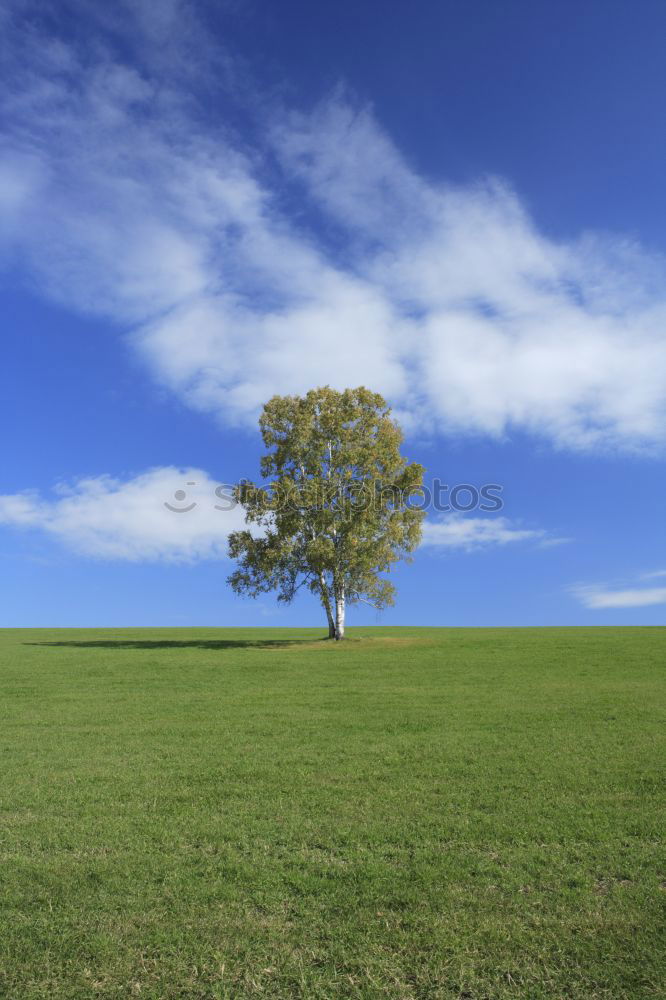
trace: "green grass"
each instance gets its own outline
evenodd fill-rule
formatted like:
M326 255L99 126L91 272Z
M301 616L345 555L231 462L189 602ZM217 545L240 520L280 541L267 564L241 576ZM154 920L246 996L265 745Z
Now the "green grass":
M664 818L660 781L663 766L665 629L386 629L356 629L343 645L318 642L318 631L256 629L8 630L0 635L0 879L0 995L12 998L272 998L577 998L581 1000L662 997L665 883L659 840Z

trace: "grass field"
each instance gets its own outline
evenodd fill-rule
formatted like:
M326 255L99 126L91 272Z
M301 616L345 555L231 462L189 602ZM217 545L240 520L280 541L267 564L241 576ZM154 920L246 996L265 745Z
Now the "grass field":
M12 998L335 998L578 998L582 1000L663 997L665 875L659 841L662 832L666 629L385 629L355 629L345 644L321 643L318 631L277 629L7 630L0 634L1 869L0 996Z

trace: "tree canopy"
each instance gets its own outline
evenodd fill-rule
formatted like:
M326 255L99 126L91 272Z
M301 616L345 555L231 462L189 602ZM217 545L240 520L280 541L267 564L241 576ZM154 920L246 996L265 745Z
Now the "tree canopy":
M386 577L395 561L409 556L419 543L423 513L409 504L422 485L424 468L417 463L410 463L401 455L402 433L383 397L363 387L339 391L327 387L310 390L305 396L275 396L265 404L259 423L266 451L261 461L262 486L246 481L236 487L236 499L245 507L247 528L230 534L229 553L238 564L228 581L236 593L254 596L275 590L279 601L289 603L302 586L318 597L326 613L330 638L343 639L346 605L363 601L379 609L394 603L395 587Z

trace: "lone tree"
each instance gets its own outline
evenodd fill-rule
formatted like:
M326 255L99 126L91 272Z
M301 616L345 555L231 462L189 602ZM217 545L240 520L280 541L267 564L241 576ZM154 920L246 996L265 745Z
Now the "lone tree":
M239 565L227 580L236 593L253 596L276 589L278 601L289 603L301 587L306 587L319 598L328 618L329 638L344 639L345 607L362 601L378 609L394 604L395 587L383 576L399 558L408 557L420 540L423 512L410 508L409 499L422 485L424 467L407 461L401 454L402 433L383 397L362 387L339 392L327 387L311 390L304 396L274 396L264 407L259 423L266 452L261 461L261 474L268 482L261 487L245 481L236 488L235 495L246 511L246 523L260 529L254 535L248 528L229 535L229 554Z

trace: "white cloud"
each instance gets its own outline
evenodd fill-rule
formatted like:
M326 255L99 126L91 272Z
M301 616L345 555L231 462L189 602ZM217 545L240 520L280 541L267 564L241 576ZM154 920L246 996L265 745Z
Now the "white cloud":
M426 519L424 523L422 546L446 549L461 549L467 551L525 541L537 541L542 544L547 538L545 531L538 529L526 529L518 527L509 519L505 517L487 518L452 515L435 521Z
M56 498L45 499L34 493L0 496L0 522L16 527L38 529L54 537L66 546L81 554L112 560L185 562L225 556L228 533L245 525L243 509L237 506L230 510L224 493L215 495L217 483L201 470L164 467L150 470L132 479L122 481L106 476L79 480L71 486L59 486Z
M385 393L407 423L435 431L503 436L518 428L573 448L660 448L666 433L666 262L625 240L602 235L559 244L540 233L508 185L490 179L465 189L423 177L405 160L368 111L356 109L339 93L308 116L271 110L270 122L239 137L224 120L211 122L211 107L241 100L233 63L207 44L189 6L173 1L156 11L149 4L123 5L123 17L80 8L99 23L93 58L40 33L35 24L6 26L5 41L13 50L2 108L7 127L0 205L4 253L14 252L33 285L70 308L109 317L127 331L156 377L189 403L228 423L254 421L260 404L273 392L292 392L327 383L340 387L365 383ZM120 65L107 40L125 30L134 65ZM210 95L205 109L196 104L199 89ZM210 97L224 85L224 100Z
M666 570L655 570L641 575L641 579L646 580L661 578L666 577Z
M591 609L605 609L628 608L666 604L666 587L657 588L637 587L622 589L608 589L603 586L576 586L572 592L585 607Z

